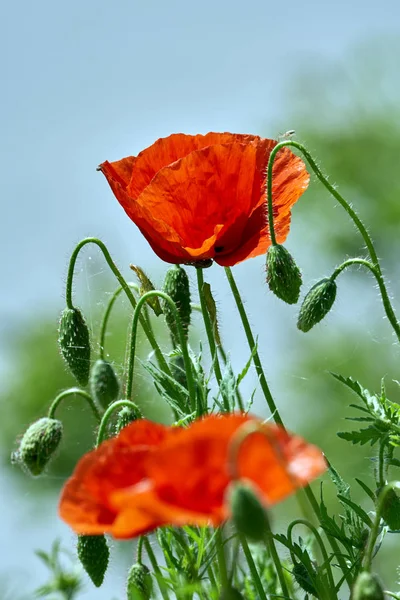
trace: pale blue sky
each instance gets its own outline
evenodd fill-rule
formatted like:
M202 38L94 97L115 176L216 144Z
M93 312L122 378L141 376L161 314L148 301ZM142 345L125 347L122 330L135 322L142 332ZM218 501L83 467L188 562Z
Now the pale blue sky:
M385 40L400 33L400 0L337 0L330 2L321 0L273 2L262 0L145 1L70 0L63 3L52 0L16 0L2 4L0 46L1 93L0 98L0 167L2 180L0 234L2 257L2 290L0 296L0 330L9 331L21 314L27 317L48 306L55 314L62 305L63 282L68 256L81 237L95 234L109 243L110 249L124 267L133 261L158 270L161 266L113 197L102 175L96 172L96 165L106 159L114 160L141 150L159 137L178 131L194 133L208 130L261 133L275 137L290 105L303 99L286 95L292 81L304 69L343 62L350 49L372 36ZM24 545L18 538L20 523L28 525L31 516L14 514L1 488L0 506L11 511L4 520L0 550L2 570L16 566L16 551L28 572L37 571L29 582L34 586L44 575L31 551L39 544L39 530L23 531ZM40 546L47 547L56 532L62 531L67 541L73 538L59 525L53 505L48 524L55 529L44 531ZM116 584L111 581L95 597L110 600L111 592L122 598L122 577Z

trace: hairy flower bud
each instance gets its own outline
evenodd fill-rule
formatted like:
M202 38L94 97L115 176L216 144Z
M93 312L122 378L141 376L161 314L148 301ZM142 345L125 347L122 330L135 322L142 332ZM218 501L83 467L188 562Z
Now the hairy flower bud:
M76 308L65 308L61 316L59 328L59 345L61 353L70 370L80 385L84 386L88 383L90 368L90 341L88 328L84 318L80 310Z
M150 600L152 589L152 578L149 569L144 565L140 563L135 563L131 568L128 574L127 583L127 600Z
M78 557L83 567L95 586L99 587L102 585L109 561L109 550L105 535L78 535L77 550Z
M384 600L384 593L381 585L376 575L366 571L362 571L358 576L354 584L351 595L351 600Z
M139 419L143 418L143 415L139 408L135 404L135 408L128 406L123 407L118 413L115 428L115 435L118 435L119 432L130 423Z
M294 565L292 572L294 578L298 584L304 591L313 595L317 597L317 593L311 578L308 570L304 564L299 562Z
M279 298L289 304L294 304L298 302L302 281L301 272L288 250L283 245L273 245L268 248L266 257L267 277L267 282L271 291Z
M267 514L256 494L250 486L236 483L230 493L230 504L232 516L232 520L238 532L246 536L250 540L254 542L263 541L267 527Z
M180 317L185 336L187 337L191 316L191 301L189 281L186 271L178 265L175 265L167 271L164 282L163 291L170 296L175 303ZM170 305L167 301L163 301L162 306L166 321L171 333L173 339L175 343L179 344L179 337L174 313Z
M385 495L381 515L384 520L391 530L394 531L400 530L400 498L393 489L389 489Z
M244 600L244 596L234 587L232 586L222 587L219 599L220 600Z
M94 399L99 406L105 409L113 402L117 399L119 391L119 383L112 365L107 361L101 359L97 360L92 369L90 376L90 385L91 393Z
M27 429L22 438L17 453L12 457L19 463L32 475L37 476L41 474L60 443L62 436L63 427L61 421L54 419L45 417L36 421Z
M308 332L311 328L322 320L330 310L336 298L337 287L336 282L328 278L324 278L310 289L310 290L304 299L299 313L297 325L298 329L304 332Z

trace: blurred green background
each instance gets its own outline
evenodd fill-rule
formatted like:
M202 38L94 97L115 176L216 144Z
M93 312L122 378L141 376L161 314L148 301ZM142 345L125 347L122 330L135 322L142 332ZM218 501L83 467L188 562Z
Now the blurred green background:
M18 258L12 274L23 281L6 289L2 341L1 409L0 430L1 476L0 508L9 540L1 543L2 571L17 575L22 572L36 584L44 575L32 554L35 547L49 547L51 539L60 534L67 547L74 544L72 533L57 521L56 506L59 490L78 458L92 445L94 420L81 398L68 399L58 413L65 426L65 438L59 453L45 476L34 481L10 463L10 454L27 425L44 414L57 392L75 383L65 370L57 349L57 315L63 307L62 265L67 263L69 252L80 236L102 234L130 280L128 264L133 261L145 267L155 282L160 285L167 266L158 262L116 205L103 180L85 180L80 189L80 179L89 157L91 170L99 162L136 152L170 129L248 129L272 138L292 128L346 198L352 202L373 235L396 308L400 309L399 302L400 197L399 168L400 129L398 44L389 22L400 13L397 5L389 3L394 13L386 15L386 24L375 27L372 9L364 33L376 38L348 47L352 22L356 31L356 15L339 31L327 34L341 44L342 55L325 50L312 21L308 23L316 44L312 54L299 33L299 44L303 49L295 65L272 75L280 84L267 118L259 103L248 118L244 116L253 96L242 91L240 106L228 100L229 117L222 111L229 95L221 96L208 118L205 110L198 121L190 116L198 107L191 99L183 117L166 115L165 129L153 134L160 117L144 108L147 98L140 97L149 131L131 119L126 98L109 93L102 120L89 123L84 131L93 145L81 164L67 156L69 175L58 163L54 188L46 191L46 161L69 134L58 129L58 137L47 137L36 166L36 177L28 182L23 176L21 190L13 182L8 193L30 191L35 195L45 194L45 206L27 207L21 227ZM356 268L340 275L338 297L330 316L306 335L296 329L297 308L283 305L267 291L262 257L238 266L234 270L259 342L271 388L287 425L321 446L343 477L353 484L355 475L372 483L373 464L369 449L349 445L336 437L336 432L348 427L343 418L352 412L346 407L355 399L328 374L328 370L352 376L372 391L379 389L381 377L385 377L389 398L399 402L399 389L392 381L399 378L399 348L387 322L371 275ZM360 238L342 210L313 177L309 189L293 211L292 229L287 244L303 271L304 291L350 256L366 256ZM77 271L76 303L86 311L95 340L93 356L95 360L99 319L115 286L97 252L86 248ZM204 273L211 283L218 305L223 339L236 371L247 361L243 334L231 326L235 309L226 284L217 265ZM126 301L121 296L114 314L106 349L121 375L130 316ZM163 420L167 414L143 370L139 367L135 382L135 398L147 415ZM395 586L399 543L395 535L389 536L374 565L389 588ZM129 553L119 554L118 544L104 591L95 592L100 600L123 588L124 572L129 563ZM103 35L98 15L81 22L73 12L70 29L79 37L88 29ZM296 515L296 508L291 500L274 510L276 526ZM64 237L58 250L52 237L42 246L40 231L60 228ZM58 200L55 191L69 176L71 199ZM120 63L125 47L121 41L106 39ZM103 202L113 206L109 213L96 214L97 190ZM336 507L333 487L325 477L324 491L332 507ZM161 321L155 326L164 348L168 349L168 337ZM106 121L107 111L122 111L121 124ZM244 393L249 395L256 383L253 371L244 382ZM192 340L195 351L203 334L199 318ZM266 408L258 393L253 411L267 416ZM37 232L31 242L35 258L32 262L26 240L32 227ZM39 69L42 85L51 85L51 71ZM67 125L82 105L77 104L65 112ZM356 486L353 498L363 500L365 510L372 509ZM138 348L145 359L150 349L143 340ZM67 139L72 148L81 143L76 129L74 139ZM96 64L96 57L87 52L88 68ZM59 123L65 113L53 113L51 107L48 112ZM257 19L253 13L245 25L250 29ZM75 89L85 89L85 82L75 79ZM188 33L183 27L177 31L184 42ZM23 118L35 124L34 110ZM83 213L81 207L86 198L93 198ZM187 76L186 86L190 89L197 84ZM148 76L141 74L141 84L145 90ZM322 28L324 19L310 13ZM245 12L234 5L237 19ZM16 248L11 244L7 249L10 257ZM93 596L88 584L85 599ZM33 127L30 135L41 136ZM194 285L194 272L188 271Z

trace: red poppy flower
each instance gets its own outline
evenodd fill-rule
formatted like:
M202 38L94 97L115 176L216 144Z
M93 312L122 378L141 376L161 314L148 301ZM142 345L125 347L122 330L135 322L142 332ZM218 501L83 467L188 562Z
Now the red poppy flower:
M251 482L258 491L262 501L268 506L280 501L322 473L327 468L321 451L298 437L273 424L262 424L258 420L243 414L210 416L195 422L187 428L168 428L143 420L130 424L115 438L107 441L81 459L73 475L65 485L60 502L60 515L77 533L90 534L110 533L117 538L135 537L163 525L219 525L230 516L227 491L232 481L232 474L228 467L232 440L240 427L247 422L256 422L262 430L247 437L240 446L236 466L236 476Z
M136 157L128 157L112 163L105 162L98 167L105 175L118 201L146 238L157 255L169 263L190 263L212 259L222 266L231 266L248 258L265 253L270 244L266 214L266 172L269 156L277 141L250 135L223 133L209 133L205 135L193 135L175 134L158 140ZM289 233L291 208L308 186L309 176L302 160L284 147L276 157L273 170L273 197L276 237L281 244Z

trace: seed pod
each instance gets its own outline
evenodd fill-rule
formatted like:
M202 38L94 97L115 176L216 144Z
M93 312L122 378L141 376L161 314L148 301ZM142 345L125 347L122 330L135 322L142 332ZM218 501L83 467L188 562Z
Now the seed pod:
M164 282L163 291L170 296L175 303L180 317L185 336L187 337L190 323L191 313L191 301L189 281L186 271L178 265L175 265L167 271ZM175 344L179 344L179 337L174 313L169 303L163 300L162 306L166 321L171 333L172 338Z
M143 418L143 415L139 408L135 404L135 408L128 406L126 406L119 411L117 416L117 420L115 426L115 435L118 435L119 432L130 423L136 420Z
M230 493L230 504L232 516L232 520L238 532L246 536L250 540L254 542L258 542L264 539L266 529L268 524L266 511L252 488L237 482Z
M152 578L149 569L144 565L140 563L135 563L131 568L128 574L127 583L127 600L150 600L152 589Z
M59 328L59 345L61 353L70 370L80 385L86 386L88 382L90 369L90 340L88 327L80 310L76 308L65 308L61 316Z
M221 594L220 592L219 600L244 600L244 596L236 588L232 586L228 586L221 589Z
M33 476L37 476L41 474L60 443L62 437L63 427L61 421L45 417L36 421L27 429L22 438L18 450L13 457L18 462Z
M394 531L400 530L400 499L393 489L391 489L386 493L381 513L382 517L391 530Z
M283 245L273 245L268 248L266 257L267 277L267 282L270 289L277 297L289 304L294 304L298 302L302 281L301 272L288 250Z
M362 571L358 576L354 584L351 595L351 600L384 600L384 593L381 585L376 575L366 571Z
M109 550L105 535L78 535L77 550L78 557L83 567L95 586L99 587L102 585L109 561Z
M337 287L336 282L328 278L324 278L310 289L310 290L304 299L299 313L297 325L298 329L304 332L308 332L310 329L324 318L330 310L336 298Z
M154 285L148 277L140 267L131 264L130 267L136 274L140 282L140 288L139 292L141 296L150 291L154 291L155 289ZM154 295L147 300L147 304L151 307L156 316L159 316L163 312L161 308L160 302L158 296Z
M107 361L101 359L97 360L92 369L90 377L90 385L91 393L94 399L99 406L105 409L113 402L117 399L119 392L119 383L112 365Z
M317 597L317 593L315 588L311 577L308 570L304 564L299 562L294 565L292 572L294 578L300 587L305 591Z

